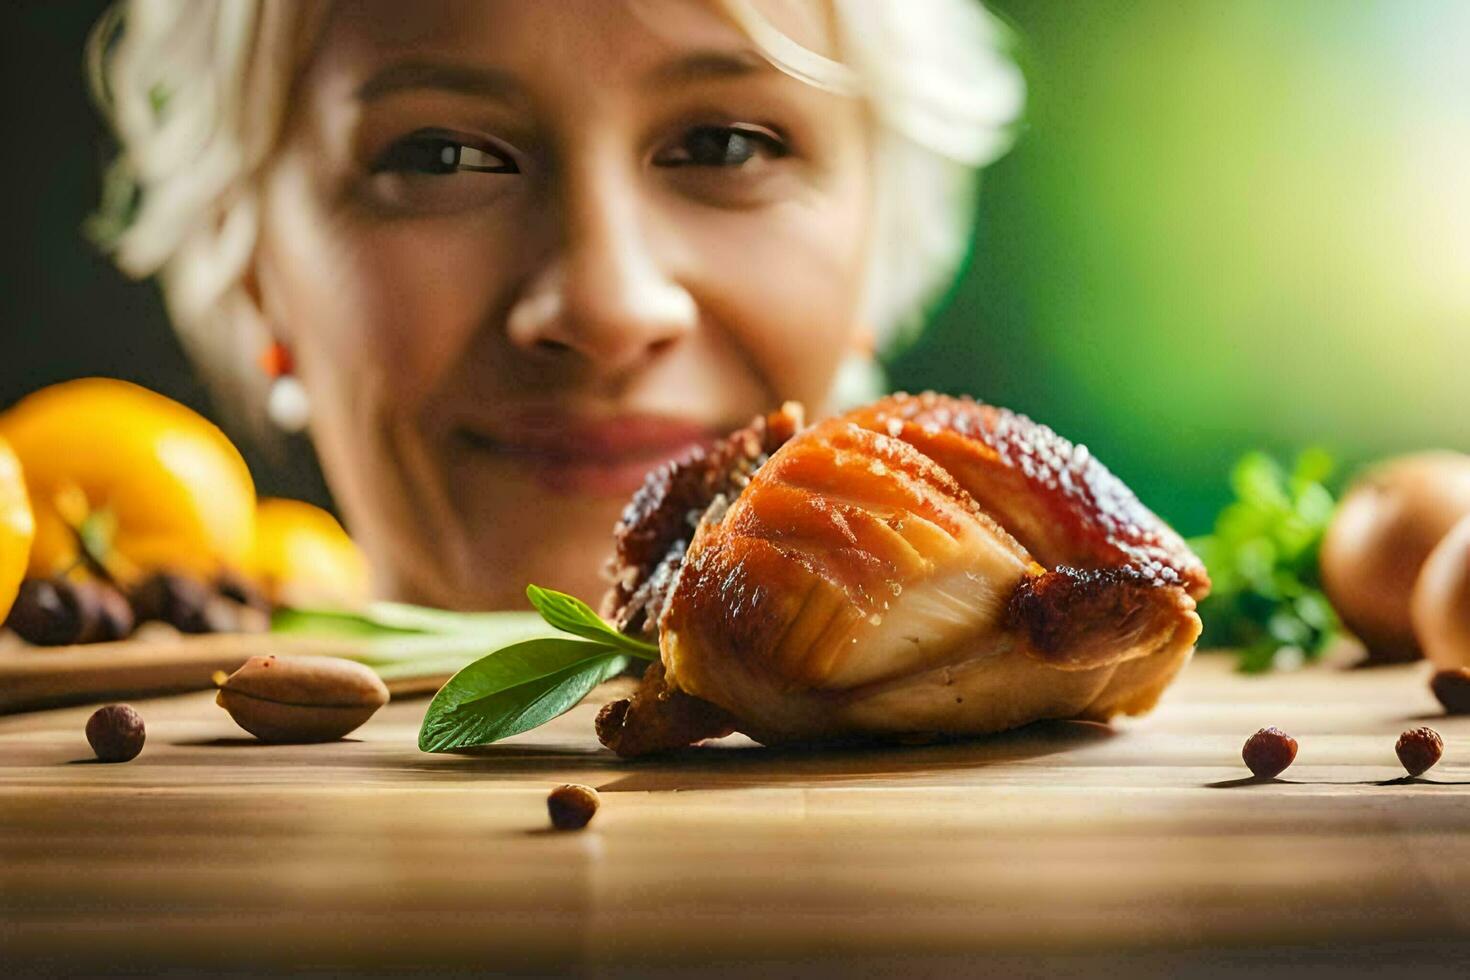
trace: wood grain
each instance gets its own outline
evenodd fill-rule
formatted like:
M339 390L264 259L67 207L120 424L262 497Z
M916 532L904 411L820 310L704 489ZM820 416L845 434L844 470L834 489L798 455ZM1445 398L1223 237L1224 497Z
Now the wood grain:
M19 646L0 647L0 714L51 707L212 689L215 672L234 672L251 656L266 654L287 656L296 654L352 657L360 648L360 640L263 634L215 634L191 636L173 635L154 640L135 640L52 648ZM444 675L388 680L389 690L398 695L433 694L448 676Z
M947 975L1122 971L1142 975L1324 968L1337 977L1389 965L1425 975L1464 975L1470 939L1470 718L1441 718L1421 666L1241 678L1221 656L1199 656L1154 715L1114 727L1048 723L991 739L923 747L814 752L764 750L738 738L661 761L622 762L598 748L591 730L596 698L545 728L470 755L427 756L414 747L424 701L393 702L349 741L315 746L262 746L246 738L204 693L134 702L148 721L148 746L132 764L89 764L83 707L0 717L0 951L15 970L452 968L636 976L696 970L707 975ZM1279 782L1249 782L1238 752L1245 737L1272 723L1301 740L1299 760ZM603 808L585 833L546 831L545 793L567 780L598 787ZM1401 782L1392 744L1400 730L1428 722L1446 737L1446 759L1419 781Z

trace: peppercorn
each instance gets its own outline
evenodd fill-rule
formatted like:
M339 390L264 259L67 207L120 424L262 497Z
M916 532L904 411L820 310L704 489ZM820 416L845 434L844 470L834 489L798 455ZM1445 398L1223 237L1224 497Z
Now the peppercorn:
M596 813L600 804L600 797L595 789L581 784L565 784L553 790L549 795L547 801L548 812L553 827L558 830L576 830L584 828Z
M86 737L98 759L104 762L126 762L136 757L142 750L145 740L145 728L142 718L130 705L115 705L101 707L90 716L85 729Z
M1257 778L1274 778L1291 765L1297 753L1298 745L1295 739L1274 727L1268 727L1260 730L1245 742L1242 752L1243 761Z
M1409 776L1419 776L1438 762L1443 752L1443 742L1441 736L1435 731L1425 726L1401 733L1394 749Z

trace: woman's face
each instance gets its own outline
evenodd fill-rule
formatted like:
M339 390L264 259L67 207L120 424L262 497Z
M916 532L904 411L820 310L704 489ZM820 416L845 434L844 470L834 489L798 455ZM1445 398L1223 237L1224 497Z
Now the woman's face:
M282 149L265 180L263 232L254 275L264 316L289 346L312 401L314 439L339 503L372 560L384 595L453 607L520 606L528 581L597 599L613 522L647 470L789 398L819 412L854 329L866 268L870 211L867 118L858 101L817 89L769 67L741 32L695 0L368 1L336 5L298 90ZM794 0L760 5L775 26L808 48L836 56L824 5Z

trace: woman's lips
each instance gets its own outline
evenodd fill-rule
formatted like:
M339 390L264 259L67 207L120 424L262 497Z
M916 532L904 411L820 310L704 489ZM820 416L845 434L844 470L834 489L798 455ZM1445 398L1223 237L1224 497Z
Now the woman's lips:
M627 496L640 487L650 470L698 446L709 444L721 435L718 429L687 420L659 415L626 415L595 419L549 414L531 413L500 418L494 426L469 423L456 429L466 443L478 450L491 452L525 467L546 489L559 493Z

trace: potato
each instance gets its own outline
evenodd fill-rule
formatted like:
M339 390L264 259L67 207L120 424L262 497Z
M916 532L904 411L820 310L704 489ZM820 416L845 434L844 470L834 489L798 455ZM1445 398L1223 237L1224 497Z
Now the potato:
M1349 630L1365 642L1371 659L1379 661L1413 660L1422 655L1412 622L1409 599L1426 557L1455 524L1470 513L1470 456L1451 452L1429 452L1393 459L1371 470L1353 486L1342 501L1323 542L1320 561L1324 590Z
M1411 599L1412 621L1417 639L1426 656L1440 670L1470 666L1470 516L1461 520L1441 541L1426 560L1416 582Z

